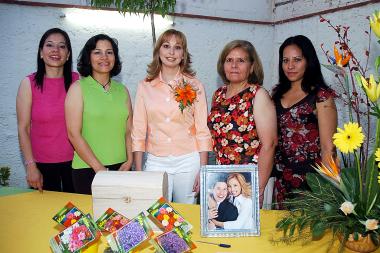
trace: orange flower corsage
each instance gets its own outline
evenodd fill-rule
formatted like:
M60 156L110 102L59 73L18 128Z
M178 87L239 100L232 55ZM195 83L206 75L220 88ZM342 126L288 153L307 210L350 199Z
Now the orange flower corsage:
M197 97L197 89L192 86L189 82L183 79L174 87L170 86L172 87L174 93L175 99L179 104L179 107L182 113L186 107L190 107L193 104Z

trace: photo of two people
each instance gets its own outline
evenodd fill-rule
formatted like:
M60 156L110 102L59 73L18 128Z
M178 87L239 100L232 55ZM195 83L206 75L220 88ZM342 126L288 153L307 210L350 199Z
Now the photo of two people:
M252 194L250 180L250 173L218 173L212 187L208 196L208 229L251 229L253 224L252 209L252 200L251 198Z

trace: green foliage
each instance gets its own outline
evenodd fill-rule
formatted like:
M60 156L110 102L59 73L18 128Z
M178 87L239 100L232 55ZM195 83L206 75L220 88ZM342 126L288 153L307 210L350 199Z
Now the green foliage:
M9 167L1 167L0 170L0 185L3 186L9 186L10 169Z
M143 17L150 16L151 18L151 24L153 44L154 45L156 41L155 29L154 18L155 13L159 14L163 17L171 13L174 13L175 6L176 4L176 0L91 0L91 5L97 8L114 7L122 14L125 15L126 13L135 14L143 14Z
M161 15L164 17L169 14L174 12L174 9L176 4L176 0L91 0L91 5L98 8L110 7L114 6L118 11L124 15L127 13L131 13L138 14L143 13L144 17L152 13L156 13Z
M367 169L366 170L366 179L364 193L365 199L365 203L366 215L369 215L372 209L375 205L376 203L380 205L379 196L380 189L379 184L377 179L378 173L379 173L375 163L375 157L373 153L369 158L366 165Z
M272 242L281 242L289 244L299 240L309 240L318 239L324 236L327 231L331 231L333 235L333 240L340 236L342 245L340 246L339 251L343 251L343 246L349 235L352 233L354 238L359 238L359 235L364 236L368 234L374 243L379 243L379 229L368 231L363 223L367 218L380 217L380 211L378 201L373 203L374 196L377 196L379 186L376 180L368 180L374 184L366 184L364 199L360 202L358 196L360 187L357 181L356 169L352 168L346 168L342 170L340 184L338 187L319 174L315 173L310 173L305 176L311 191L294 191L295 197L287 200L284 204L290 211L276 224L276 228L283 232L283 236L276 239L272 239ZM350 201L355 204L353 212L346 215L340 208L345 201ZM378 177L370 175L372 179Z
M375 61L375 66L376 72L378 72L380 65L380 56L377 56L376 60Z

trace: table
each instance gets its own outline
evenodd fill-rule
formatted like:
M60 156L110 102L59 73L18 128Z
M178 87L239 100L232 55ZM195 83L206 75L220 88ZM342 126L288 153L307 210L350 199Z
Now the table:
M77 206L84 212L88 212L92 213L92 200L90 195L73 194L56 192L44 191L42 194L37 191L22 193L0 197L0 253L37 253L52 252L49 246L49 239L58 233L56 223L50 218L69 201L73 202ZM221 238L204 238L200 237L200 205L173 204L172 205L194 226L192 238L194 241L199 240L211 242L232 244L232 248L222 248L212 245L197 243L197 248L191 252L198 253L222 253L226 252L243 253L268 253L272 252L289 253L307 253L326 252L331 237L327 236L318 241L314 241L303 247L300 242L292 245L279 244L275 245L270 242L270 238L275 234L275 224L283 214L283 211L273 211L261 210L260 214L261 218L261 237ZM99 247L99 253L102 253L107 246L106 241L102 236L102 241ZM147 247L143 252L150 253L155 253L152 247ZM334 248L331 252L338 252ZM345 253L352 252L346 249Z

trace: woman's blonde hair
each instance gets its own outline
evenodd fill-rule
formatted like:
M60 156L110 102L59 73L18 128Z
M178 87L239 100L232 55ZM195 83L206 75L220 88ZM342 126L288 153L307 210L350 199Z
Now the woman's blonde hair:
M175 36L178 43L180 43L183 49L183 58L180 64L180 71L184 74L190 76L195 76L195 72L191 68L191 56L188 50L187 45L187 41L185 35L181 32L177 30L173 29L169 29L160 35L155 45L153 52L153 58L152 62L148 65L146 81L150 81L156 78L159 74L162 68L162 63L159 56L159 52L161 47L163 43L168 42L172 36Z
M242 191L242 195L247 198L250 198L252 194L251 189L251 184L247 182L244 176L240 173L232 173L231 175L230 173L227 179L227 185L229 181L234 178L237 180L241 187Z
M220 76L226 84L229 84L229 81L226 76L224 69L224 64L227 56L233 49L240 48L244 50L248 54L249 58L248 60L253 64L253 69L252 73L248 77L248 83L253 84L263 85L264 75L262 64L259 56L256 51L255 47L248 41L242 40L235 40L230 42L225 46L220 54L217 65L217 70Z

